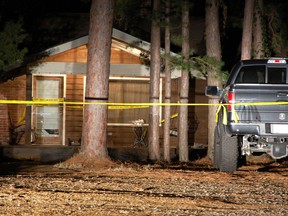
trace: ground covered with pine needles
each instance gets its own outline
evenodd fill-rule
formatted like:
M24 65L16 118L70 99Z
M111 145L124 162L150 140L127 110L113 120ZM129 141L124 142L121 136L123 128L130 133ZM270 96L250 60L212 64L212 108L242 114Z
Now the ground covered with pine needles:
M2 162L0 170L0 215L270 215L287 215L288 209L288 161L263 163L260 162L241 167L236 173L225 173L214 170L209 160L204 158L186 163L160 163L154 164L110 161L89 160L79 154L65 162L56 164L37 164L33 162L20 162L14 161Z

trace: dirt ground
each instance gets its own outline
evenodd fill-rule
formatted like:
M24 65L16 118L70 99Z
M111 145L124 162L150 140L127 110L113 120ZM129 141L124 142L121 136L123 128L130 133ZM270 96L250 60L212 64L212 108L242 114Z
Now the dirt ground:
M123 215L270 215L288 215L288 161L276 162L265 164L252 164L240 168L238 172L230 173L219 172L213 169L211 163L206 158L183 164L176 163L166 164L145 164L117 162L108 161L104 162L95 161L88 166L78 163L72 158L69 163L55 164L36 164L32 162L2 162L0 169L0 215Z

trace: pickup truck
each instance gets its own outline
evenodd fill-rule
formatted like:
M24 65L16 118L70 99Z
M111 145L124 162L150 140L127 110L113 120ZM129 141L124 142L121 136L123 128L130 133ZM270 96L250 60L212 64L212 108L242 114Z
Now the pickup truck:
M220 171L229 172L236 171L240 163L245 156L258 153L265 153L269 155L274 159L279 159L287 157L288 153L288 60L281 58L269 58L271 59L243 60L237 63L231 71L227 80L222 89L220 89L216 86L206 86L205 93L207 96L219 98L219 104L216 115L217 123L214 133L214 167Z

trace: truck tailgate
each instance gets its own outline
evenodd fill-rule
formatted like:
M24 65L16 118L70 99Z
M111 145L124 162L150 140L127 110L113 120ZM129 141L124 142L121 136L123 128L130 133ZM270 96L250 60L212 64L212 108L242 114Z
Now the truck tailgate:
M234 90L234 97L235 103L243 103L245 104L235 106L235 110L239 118L239 122L271 122L279 122L288 123L288 85L284 84L234 84L233 88ZM267 103L265 105L261 104L255 104L259 102ZM284 102L284 104L275 104L275 102Z

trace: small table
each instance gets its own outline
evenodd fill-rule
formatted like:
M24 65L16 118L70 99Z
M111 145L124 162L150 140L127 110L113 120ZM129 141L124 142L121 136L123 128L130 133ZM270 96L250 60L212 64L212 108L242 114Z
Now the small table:
M142 119L137 120L133 121L133 130L136 137L135 138L134 143L134 147L139 146L147 146L144 141L147 133L147 129L145 125L144 124L144 120Z

